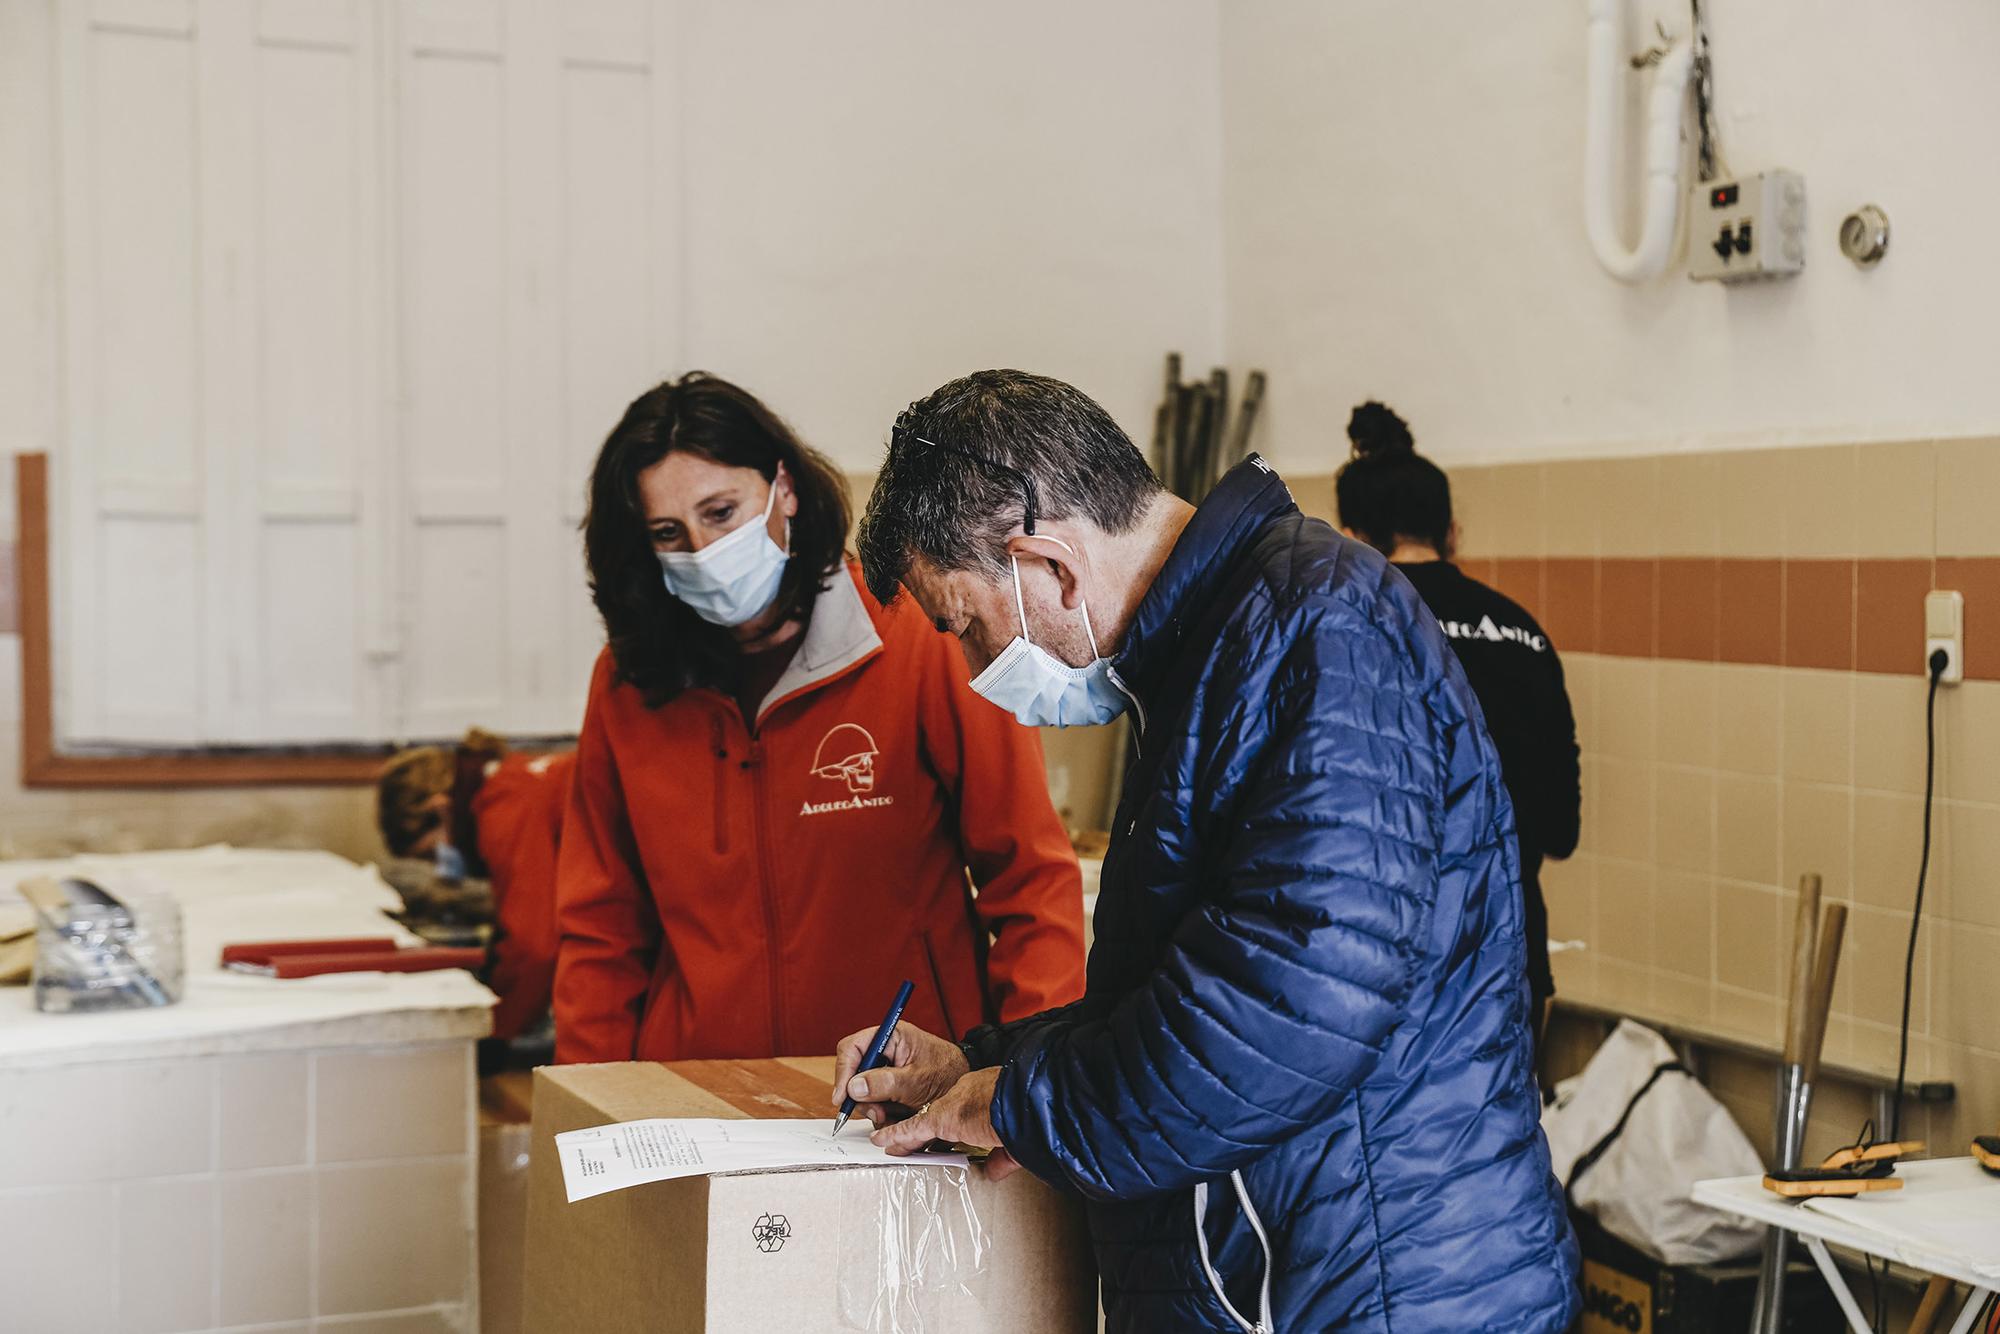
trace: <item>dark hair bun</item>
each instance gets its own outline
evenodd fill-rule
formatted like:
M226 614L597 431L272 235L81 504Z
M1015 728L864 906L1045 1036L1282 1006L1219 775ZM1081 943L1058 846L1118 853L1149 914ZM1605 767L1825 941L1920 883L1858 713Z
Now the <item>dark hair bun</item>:
M1398 414L1381 402L1371 400L1354 407L1347 428L1347 433L1358 455L1363 457L1414 451L1414 441L1408 426Z

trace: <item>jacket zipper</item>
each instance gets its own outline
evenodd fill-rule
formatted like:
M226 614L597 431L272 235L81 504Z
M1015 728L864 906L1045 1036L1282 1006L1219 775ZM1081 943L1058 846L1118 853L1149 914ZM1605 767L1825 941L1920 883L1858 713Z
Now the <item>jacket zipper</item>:
M1271 1308L1271 1277L1274 1262L1270 1242L1261 1220L1250 1200L1240 1171L1231 1171L1230 1179L1239 1203L1259 1242L1264 1256L1264 1268L1260 1288L1259 1319L1254 1323L1244 1317L1229 1300L1222 1281L1212 1263L1205 1230L1209 1183L1198 1183L1194 1188L1194 1220L1199 1257L1205 1275L1214 1293L1230 1318L1244 1334L1276 1334Z
M1137 734L1133 754L1135 771L1137 767L1136 761L1143 756L1147 721L1144 707L1136 693L1127 686L1115 669L1107 670L1107 678L1131 704ZM1130 837L1136 829L1137 817L1136 812L1127 823L1126 836ZM1120 806L1125 798L1121 792ZM1116 811L1112 814L1115 822Z
M1142 749L1147 722L1144 706L1137 694L1126 685L1115 669L1107 670L1108 678L1114 686L1132 705L1139 734L1139 744Z
M716 760L714 791L713 832L714 849L717 854L726 853L728 847L727 832L727 772L726 763L728 756L725 739L725 724L721 715L715 712L710 719L713 752Z
M931 977L950 1040L957 1042L962 1034L953 1020L944 988L941 974L928 932L921 932L920 938Z
M785 1018L781 983L782 961L774 874L770 854L766 801L766 788L761 739L753 734L744 767L750 770L753 783L753 836L758 856L760 891L767 939L769 992L773 1055L787 1055Z

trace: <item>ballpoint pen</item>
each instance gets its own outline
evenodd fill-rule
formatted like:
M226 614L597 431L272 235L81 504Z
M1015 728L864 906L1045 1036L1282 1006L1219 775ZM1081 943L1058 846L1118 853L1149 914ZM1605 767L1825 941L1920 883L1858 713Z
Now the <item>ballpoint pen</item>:
M900 1019L913 990L912 981L904 980L898 990L886 1016L866 1050L856 1073L866 1073L882 1063L884 1050ZM836 1137L856 1109L856 1100L850 1095L843 1101L832 1132Z

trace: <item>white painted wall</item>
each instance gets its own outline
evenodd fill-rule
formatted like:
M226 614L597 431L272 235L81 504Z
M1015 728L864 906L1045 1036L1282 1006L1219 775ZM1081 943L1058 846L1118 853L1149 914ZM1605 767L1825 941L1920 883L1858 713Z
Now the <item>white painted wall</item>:
M1494 6L1435 0L1270 0L1223 7L1227 346L1231 363L1272 373L1264 446L1295 471L1326 471L1346 452L1343 428L1352 403L1377 395L1406 413L1427 451L1456 461L1795 442L1990 434L2000 428L2000 376L1992 371L2000 255L1991 233L2000 198L2000 84L1990 64L2000 42L2000 9L1982 0L1887 8L1864 0L1822 0L1810 5L1710 0L1723 144L1736 171L1789 166L1808 178L1810 239L1807 273L1783 285L1733 291L1672 276L1638 290L1615 283L1594 264L1580 215L1585 3ZM1875 272L1861 273L1838 254L1834 228L1850 207L1878 201L1893 219L1891 254ZM1658 11L1685 32L1686 5L1658 0Z
M8 184L0 193L0 456L53 447L56 431L58 340L54 335L57 277L52 6L39 0L0 0L0 170ZM11 500L0 515L0 541L13 536L14 515ZM11 488L11 464L5 484Z
M1064 377L1096 396L1137 439L1150 430L1163 354L1178 347L1204 367L1219 352L1221 303L1218 6L1211 0L1022 0L1002 6L888 0L830 6L815 0L689 0L684 9L688 89L686 136L687 321L683 346L707 368L739 378L784 412L808 439L849 467L874 469L897 411L953 376L992 365L1014 366Z

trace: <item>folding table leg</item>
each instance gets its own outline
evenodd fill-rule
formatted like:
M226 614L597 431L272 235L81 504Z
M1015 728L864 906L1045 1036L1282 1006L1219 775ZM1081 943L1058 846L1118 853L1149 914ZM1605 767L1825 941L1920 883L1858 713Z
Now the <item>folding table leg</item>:
M1848 1321L1853 1334L1873 1334L1871 1327L1830 1255L1823 1240L1812 1236L1800 1236L1801 1240L1817 1265Z
M1949 1334L1969 1334L1980 1313L1981 1305L1988 1296L1992 1295L1992 1289L1974 1287L1971 1291Z

